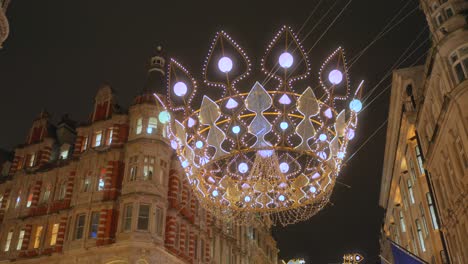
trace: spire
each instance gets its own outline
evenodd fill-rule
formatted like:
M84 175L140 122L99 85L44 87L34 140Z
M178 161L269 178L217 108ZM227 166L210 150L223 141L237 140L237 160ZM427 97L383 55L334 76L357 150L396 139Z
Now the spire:
M155 54L150 58L149 62L147 80L145 86L143 90L143 94L152 93L165 94L166 87L165 86L165 63L166 59L165 52L162 45L157 45Z

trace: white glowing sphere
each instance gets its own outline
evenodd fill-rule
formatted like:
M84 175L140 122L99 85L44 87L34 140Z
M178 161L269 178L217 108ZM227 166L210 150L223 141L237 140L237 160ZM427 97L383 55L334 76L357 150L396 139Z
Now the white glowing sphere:
M213 196L216 197L220 194L219 193L217 190L214 190L212 193Z
M188 90L187 85L183 82L180 81L176 83L175 84L173 87L174 94L175 94L180 97L186 95L186 94Z
M150 127L147 128L147 133L150 134L152 133L152 128Z
M288 127L289 126L287 122L282 122L280 123L280 127L282 130L286 130Z
M343 152L339 152L338 151L337 156L339 159L343 159L345 157L345 153Z
M250 196L246 196L244 199L244 201L248 203L248 202L252 201L251 200Z
M245 173L247 172L249 168L247 163L243 162L239 164L238 167L238 171L241 173Z
M171 146L174 150L178 148L178 143L174 140L171 141Z
M309 190L311 193L316 193L317 189L316 191L316 187L312 186L311 186Z
M281 67L286 68L290 68L292 66L294 59L292 55L288 52L283 52L279 57L278 61Z
M285 201L285 196L284 195L280 195L278 198L278 200L282 202Z
M274 151L272 150L259 150L258 152L260 156L264 158L271 157L274 153Z
M362 103L361 101L357 99L353 99L350 103L349 106L351 111L356 112L360 112L362 109Z
M324 113L325 117L329 118L329 119L333 117L333 113L331 109L332 108L329 108L325 110Z
M185 168L189 166L189 162L186 160L184 160L181 165L182 165L183 168Z
M232 70L233 64L232 60L228 57L222 57L218 62L218 67L221 72L226 73L230 72Z
M289 164L285 162L281 163L280 163L279 167L281 172L283 173L287 173L289 170Z
M343 79L343 75L341 71L335 69L330 72L328 77L330 82L331 83L335 85L339 84L341 83Z
M240 127L239 126L236 126L232 127L232 132L236 134L238 134L240 131Z
M327 140L327 135L325 134L320 134L319 136L319 140L322 141L322 142Z
M197 141L196 143L196 147L200 149L203 147L203 142L201 141Z
M359 255L356 255L355 259L358 260L360 260L361 259Z
M189 128L193 127L196 123L196 120L190 117L187 122L187 124Z
M170 121L170 116L169 112L165 111L161 111L158 116L158 118L161 123L165 124Z

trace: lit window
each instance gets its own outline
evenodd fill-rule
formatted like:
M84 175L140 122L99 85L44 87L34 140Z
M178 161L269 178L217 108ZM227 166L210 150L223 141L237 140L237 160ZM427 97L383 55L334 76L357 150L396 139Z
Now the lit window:
M136 132L136 134L140 134L142 133L143 125L143 121L141 117L137 119Z
M97 238L98 231L99 227L99 223L100 213L98 212L92 212L90 225L89 234L89 238Z
M411 178L415 183L416 181L416 174L414 166L414 163L412 159L409 159L409 164L410 170L409 170Z
M30 167L34 167L35 164L36 154L34 153L30 155L29 160L28 166Z
M432 197L430 193L428 193L430 192L426 193L426 197L429 208L430 213L431 217L431 221L434 229L439 229L439 228L436 216L435 206L434 206Z
M426 251L424 238L423 235L420 222L419 223L419 219L416 219L415 223L416 223L417 230L419 242L420 246L422 251L424 252Z
M129 180L131 181L135 181L137 177L137 168L138 168L137 164L138 160L138 156L134 156L129 159Z
M139 230L148 230L149 218L150 205L146 204L141 204L139 207L138 217L137 228Z
M144 158L143 177L144 180L151 180L153 175L154 170L155 158L150 156L145 156Z
M456 51L450 56L450 61L452 65L453 70L457 78L458 82L461 82L468 78L468 46L464 47L460 48Z
M403 213L401 210L399 213L400 225L400 227L402 232L406 232L406 226Z
M52 228L50 244L52 246L56 245L57 238L59 229L59 225L60 224L57 223L53 224Z
M2 195L0 195L0 208L2 208L2 205L4 196Z
M9 251L12 238L13 234L13 231L9 231L11 232L8 232L7 237L5 244L4 251Z
M456 139L455 142L455 146L458 152L458 157L460 161L460 162L464 168L468 168L468 159L466 153L464 149L463 143L459 135Z
M423 163L422 155L420 151L420 148L417 146L415 146L415 151L417 159L419 170L421 175L424 174L424 170Z
M37 225L36 230L34 238L34 249L36 249L40 247L41 237L43 228L42 226L38 226Z
M26 207L29 208L32 204L33 199L33 195L32 188L31 189L29 195L28 195Z
M156 117L150 117L148 122L147 133L150 134L154 133L158 130L156 130L157 126L157 123L158 121Z
M49 184L47 184L42 195L41 202L42 203L47 202L49 199L51 191L51 185Z
M25 230L21 229L23 230L20 230L18 238L18 241L17 245L16 250L21 250L22 246L25 233Z
M413 187L410 179L408 179L407 182L408 186L408 190L410 198L411 203L414 204L415 202L414 194L413 189Z
M107 146L111 145L112 141L113 133L113 129L111 128L107 130L106 140L106 144Z
M133 205L131 204L126 204L124 210L123 229L124 231L128 231L131 230L132 221Z
M70 150L63 150L60 155L60 158L63 159L67 159L69 151Z
M157 207L156 208L155 214L156 226L156 233L160 236L162 236L163 228L163 224L164 218L163 220L164 215L163 214L163 210L161 208Z
M21 200L21 194L22 190L20 190L19 189L18 194L16 199L15 208L18 208L20 204Z
M84 179L83 184L83 192L88 192L90 189L91 184L91 180L89 176L88 176Z
M94 146L92 147L96 147L101 146L102 140L102 131L97 131L96 133L95 131L94 138Z
M81 214L76 217L75 231L75 239L82 239L83 237L85 222L85 214Z
M100 175L99 174L99 179L98 183L97 190L100 191L104 190L105 184L106 169L102 169Z
M88 142L88 138L86 135L83 139L82 143L81 152L83 152L87 150Z

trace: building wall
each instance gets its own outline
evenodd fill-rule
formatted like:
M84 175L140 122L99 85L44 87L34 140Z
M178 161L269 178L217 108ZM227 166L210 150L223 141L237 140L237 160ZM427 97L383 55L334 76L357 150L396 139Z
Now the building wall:
M421 1L421 7L426 15L430 30L433 46L429 52L426 65L413 68L394 71L386 148L380 200L380 204L386 211L382 233L382 251L389 255L387 237L419 256L430 263L468 263L468 218L467 214L468 170L468 65L468 44L467 19L468 2L463 0L443 1ZM418 224L422 226L425 251L423 250L418 234ZM402 232L400 211L406 224L406 232ZM409 187L412 189L415 203L411 202ZM411 91L407 90L408 84L412 87ZM430 232L425 232L427 225Z
M95 99L95 108L88 123L78 127L68 157L56 158L51 153L61 152L67 143L59 143L46 114L42 113L34 122L25 144L16 149L10 179L0 184L0 218L2 222L0 232L0 262L35 263L228 263L236 264L251 263L277 263L277 246L268 229L235 226L215 219L199 205L189 186L166 137L166 126L156 119L162 109L151 94L137 97L127 113L117 112L112 89L106 85L100 88Z

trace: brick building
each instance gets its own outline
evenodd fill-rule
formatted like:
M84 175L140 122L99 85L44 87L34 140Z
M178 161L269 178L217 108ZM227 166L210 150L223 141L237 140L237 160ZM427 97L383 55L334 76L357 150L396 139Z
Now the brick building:
M0 184L0 262L33 263L230 263L277 263L277 250L275 242L268 229L236 226L218 221L201 207L184 179L184 175L166 137L166 126L158 120L158 113L163 109L153 96L153 92L162 92L164 85L164 56L159 52L150 61L147 85L126 112L117 105L112 87L104 85L98 89L93 110L87 123L78 125L66 117L55 125L51 123L49 114L43 110L33 123L25 143L15 149L8 180Z
M426 16L431 34L432 46L425 65L395 71L393 76L384 164L380 197L380 204L386 211L382 233L381 247L383 256L390 257L387 237L429 263L468 263L468 195L468 33L467 28L468 0L420 0L421 8Z

